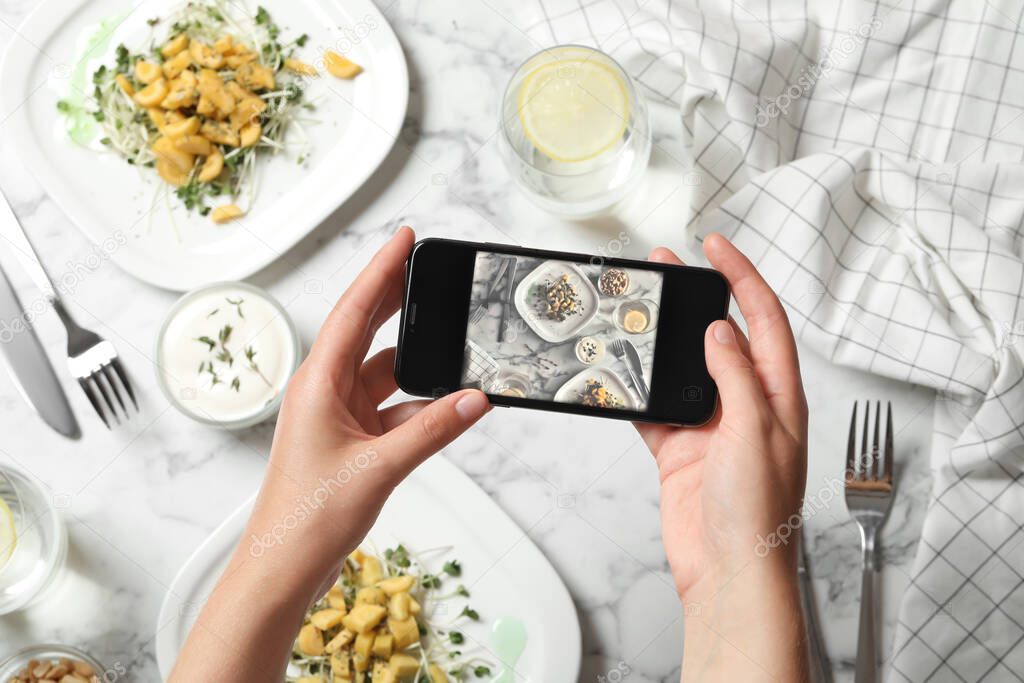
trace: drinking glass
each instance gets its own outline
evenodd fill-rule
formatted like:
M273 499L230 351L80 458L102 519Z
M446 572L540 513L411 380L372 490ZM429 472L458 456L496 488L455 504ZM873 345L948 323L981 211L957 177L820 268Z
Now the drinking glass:
M549 212L572 218L583 218L601 214L626 197L636 185L648 164L651 148L651 134L647 108L633 81L611 57L596 49L577 45L563 45L546 49L532 56L518 68L506 88L501 106L499 143L503 160L515 183L532 201ZM534 130L543 130L547 121L557 122L566 134L551 137L549 147L557 146L567 137L585 148L594 113L605 124L611 119L621 122L621 133L603 126L593 154L565 155L546 147L529 131L527 122L537 122Z
M51 497L32 477L10 466L0 464L0 557L0 616L27 607L50 585L64 563L67 545L65 528Z

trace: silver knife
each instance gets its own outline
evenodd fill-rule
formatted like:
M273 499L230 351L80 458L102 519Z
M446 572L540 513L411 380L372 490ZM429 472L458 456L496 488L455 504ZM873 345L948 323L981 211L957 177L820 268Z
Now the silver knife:
M810 662L812 683L832 683L831 667L825 652L813 594L813 583L807 565L806 551L807 545L803 533L801 533L799 543L798 567L799 587L801 601L805 617L808 642L808 655Z
M63 389L51 364L21 304L4 271L0 267L0 354L4 357L14 382L22 396L48 425L61 434L74 439L80 437L80 430Z

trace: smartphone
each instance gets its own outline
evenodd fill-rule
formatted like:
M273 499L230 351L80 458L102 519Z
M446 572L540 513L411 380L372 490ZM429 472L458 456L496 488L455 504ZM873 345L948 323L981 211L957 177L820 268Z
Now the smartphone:
M706 368L703 337L710 323L727 317L730 292L724 276L709 269L444 239L424 239L415 245L408 260L395 372L398 385L409 394L435 398L468 386L484 390L493 404L647 422L698 426L710 420L716 408L717 389Z

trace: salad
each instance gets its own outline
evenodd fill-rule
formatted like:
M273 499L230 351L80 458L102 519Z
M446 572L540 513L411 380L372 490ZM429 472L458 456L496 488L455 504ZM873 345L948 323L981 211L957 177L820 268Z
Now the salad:
M308 612L296 640L286 678L287 683L436 683L490 677L491 670L489 662L467 655L470 644L458 625L463 622L480 620L480 615L465 602L470 593L461 583L453 588L448 585L460 576L462 570L458 560L446 561L439 573L428 573L421 560L401 544L380 554L358 550L348 557L337 582ZM447 608L454 602L462 611Z
M260 7L252 15L242 14L236 3L225 0L197 0L186 3L172 17L149 19L152 32L147 47L133 51L123 44L118 46L114 64L101 66L93 75L92 115L104 128L102 143L133 165L152 168L189 210L194 210L220 224L245 215L239 203L251 203L256 191L256 165L261 154L292 151L301 165L309 149L302 130L303 112L314 108L303 96L308 79L319 77L319 70L296 56L310 39L304 34L287 40L266 9ZM329 50L322 55L325 71L338 78L355 78L362 70L360 66ZM286 134L293 128L302 140L297 146L286 143Z

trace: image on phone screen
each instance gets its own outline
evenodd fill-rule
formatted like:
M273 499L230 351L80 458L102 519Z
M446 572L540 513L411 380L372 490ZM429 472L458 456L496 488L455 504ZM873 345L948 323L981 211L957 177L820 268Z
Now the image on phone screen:
M664 274L658 271L606 265L596 258L590 263L481 251L475 257L461 386L479 388L490 394L641 412L648 409Z

